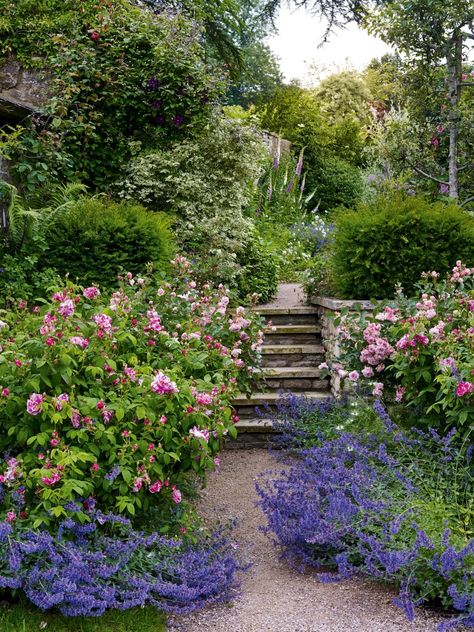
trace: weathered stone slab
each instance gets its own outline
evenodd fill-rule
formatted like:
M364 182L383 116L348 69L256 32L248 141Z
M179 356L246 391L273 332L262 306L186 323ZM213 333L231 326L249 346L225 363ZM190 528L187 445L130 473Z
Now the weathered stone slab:
M38 70L24 69L15 57L11 56L0 67L0 117L7 120L19 121L31 114L41 110L48 98L49 79L46 73Z

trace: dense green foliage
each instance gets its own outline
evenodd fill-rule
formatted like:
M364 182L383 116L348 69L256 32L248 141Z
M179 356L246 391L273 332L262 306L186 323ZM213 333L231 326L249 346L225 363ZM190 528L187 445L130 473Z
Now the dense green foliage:
M181 137L207 119L210 107L223 87L218 76L205 62L199 26L183 14L166 12L155 14L124 0L112 3L101 0L84 0L79 11L74 0L63 2L52 0L40 3L22 0L18 4L3 0L0 4L0 55L15 54L23 64L46 68L51 76L51 97L46 106L48 118L30 122L14 152L14 173L23 188L32 190L53 177L74 177L97 186L104 186L131 153L130 142L134 140L148 145L170 137ZM34 160L37 155L43 156L41 161Z
M261 162L265 154L257 132L251 127L223 117L216 120L195 138L175 143L138 156L130 162L122 178L116 185L117 194L124 199L137 200L152 210L166 210L176 215L176 229L179 245L194 259L199 262L200 273L209 279L235 287L240 268L237 255L242 251L252 234L252 222L244 217L243 210L252 197L254 184L260 172Z
M381 196L372 203L360 206L356 211L341 211L337 217L337 230L335 238L333 265L336 286L341 297L354 298L385 298L393 295L397 284L401 284L408 295L412 293L423 271L435 270L443 274L449 271L457 260L466 261L468 265L474 261L474 219L456 206L442 203L431 203L419 197L399 195Z
M363 160L363 146L367 131L367 125L369 120L368 91L361 79L348 73L342 73L324 81L317 90L308 90L293 84L277 90L274 97L265 106L262 113L262 127L280 134L292 142L296 151L305 148L306 189L315 193L315 202L319 202L320 208L326 212L342 204L353 208L362 196L363 182L358 168Z
M264 303L269 301L276 293L278 285L279 271L277 260L269 250L262 238L256 238L249 241L239 256L239 263L242 268L238 281L238 285L239 295L244 298L250 297L254 294L258 295L259 302Z
M283 82L283 77L278 62L268 46L259 42L251 42L243 47L241 51L244 67L237 80L232 82L227 93L227 100L230 105L240 105L245 108L266 102L272 98L278 88Z
M170 231L170 219L161 214L151 213L139 205L126 203L115 203L105 198L82 198L55 222L45 236L47 246L40 261L40 267L54 268L61 277L68 274L70 278L86 285L100 283L105 287L114 286L118 273L126 271L135 274L143 273L148 263L153 263L156 271L163 272L169 271L169 262L173 253L172 237Z
M362 197L364 186L363 178L359 169L340 158L336 157L330 157L314 167L312 172L308 177L308 184L314 192L314 201L321 209L328 210L341 206L349 208L354 208Z

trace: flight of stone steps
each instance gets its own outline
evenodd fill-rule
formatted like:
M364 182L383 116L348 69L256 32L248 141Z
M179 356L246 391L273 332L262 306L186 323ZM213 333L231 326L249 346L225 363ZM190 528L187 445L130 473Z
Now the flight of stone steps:
M274 408L278 400L286 393L304 394L308 399L324 399L330 395L329 381L320 377L319 364L324 361L324 350L321 339L321 332L316 308L302 306L292 307L276 307L268 306L254 309L274 326L266 332L262 352L263 373L265 380L265 390L252 393L251 397L242 394L233 402L240 420L237 424L239 435L238 442L242 444L258 444L266 440L272 429L271 421L265 413L265 405ZM256 413L257 406L263 415Z

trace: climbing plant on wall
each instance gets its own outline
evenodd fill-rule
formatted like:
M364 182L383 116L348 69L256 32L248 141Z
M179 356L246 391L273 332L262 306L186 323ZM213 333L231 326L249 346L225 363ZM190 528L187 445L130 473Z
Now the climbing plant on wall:
M213 103L224 88L224 81L215 68L206 63L200 25L182 13L170 11L153 12L128 1L84 0L78 10L76 0L17 0L0 0L0 56L5 59L14 54L24 66L33 66L50 75L51 97L42 116L31 122L16 153L13 173L20 173L27 189L33 189L47 179L62 175L81 179L94 187L105 187L119 166L134 152L144 146L185 136L205 122ZM35 157L40 154L42 159L38 170Z

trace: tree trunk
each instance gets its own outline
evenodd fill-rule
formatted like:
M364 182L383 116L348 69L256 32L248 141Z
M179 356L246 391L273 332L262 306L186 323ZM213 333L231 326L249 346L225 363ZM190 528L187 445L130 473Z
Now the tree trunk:
M449 42L447 56L448 84L450 106L448 111L449 131L449 196L454 199L458 199L459 195L458 178L458 152L459 130L459 121L460 117L458 108L460 99L462 75L462 55L463 37L460 30L456 30Z

